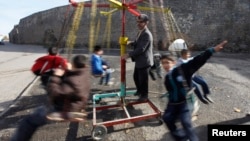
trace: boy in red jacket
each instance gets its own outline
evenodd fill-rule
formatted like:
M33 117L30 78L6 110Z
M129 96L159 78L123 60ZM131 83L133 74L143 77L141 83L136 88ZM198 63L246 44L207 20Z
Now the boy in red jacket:
M67 60L62 57L58 55L58 48L56 47L51 47L49 48L48 49L48 55L43 56L36 59L35 64L32 66L31 71L36 75L41 76L41 79L42 85L46 86L49 78L53 73L53 70L57 68L61 68L65 70L67 69Z
M86 65L86 57L82 55L78 55L73 58L72 65L72 70L56 69L51 77L47 87L48 94L52 102L53 110L48 110L46 107L42 106L38 108L31 114L25 117L21 122L10 141L29 141L32 137L36 130L47 123L47 119L56 120L62 120L79 121L83 121L87 113L83 113L86 106L90 91L90 69Z

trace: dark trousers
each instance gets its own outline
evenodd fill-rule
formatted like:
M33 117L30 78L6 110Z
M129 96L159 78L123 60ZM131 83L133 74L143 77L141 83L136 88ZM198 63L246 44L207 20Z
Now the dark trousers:
M204 93L205 94L209 94L210 92L209 88L206 82L201 76L197 75L195 75L192 79L193 81L200 85L201 85L202 89Z
M22 120L16 130L10 141L29 141L32 137L32 136L36 131L38 128L46 124L47 122L46 116L47 112L45 107L39 107L31 114L27 116L23 119Z
M145 67L147 68L136 68L135 67L133 76L137 91L137 94L138 92L141 96L142 97L146 97L147 99L148 95L148 85L149 73L150 67Z
M171 134L176 141L183 141L188 139L191 141L197 141L199 140L193 128L191 119L191 115L188 107L188 103L186 102L182 102L184 103L173 105L175 104L168 104L166 109L163 115L163 119L167 126L170 131ZM177 129L176 122L179 118L183 127L183 130Z
M105 75L100 78L100 80L99 84L103 84L105 81L105 84L108 84L109 80L110 82L111 73L106 73Z
M161 67L152 68L152 66L149 71L149 75L150 75L152 80L156 80L155 72L157 74L158 78L162 78L161 73Z

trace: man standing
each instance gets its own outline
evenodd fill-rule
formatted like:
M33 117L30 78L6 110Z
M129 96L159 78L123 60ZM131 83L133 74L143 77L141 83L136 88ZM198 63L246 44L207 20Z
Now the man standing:
M147 15L143 14L142 14L137 17L137 26L139 30L139 31L135 40L128 43L133 47L133 51L130 52L121 57L124 59L126 59L130 57L135 64L134 72L133 77L137 90L138 91L134 94L139 96L139 101L144 101L148 99L148 79L150 67L153 66L153 38L151 33L147 26L149 22L149 19Z

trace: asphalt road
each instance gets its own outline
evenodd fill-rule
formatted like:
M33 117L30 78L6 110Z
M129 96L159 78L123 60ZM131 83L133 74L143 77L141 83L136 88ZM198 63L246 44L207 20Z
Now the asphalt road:
M11 44L6 42L5 45L1 45L0 48L0 98L0 115L4 114L4 113L9 106L14 102L17 97L19 97L26 87L28 85L35 79L35 77L31 72L30 70L31 66L36 58L46 53L46 49L40 46L28 45L19 45Z
M198 119L194 121L195 130L198 134L201 141L207 141L207 124L231 124L235 125L242 124L249 124L250 118L244 115L249 112L250 100L249 89L250 83L250 56L245 54L237 54L217 53L209 60L207 64L202 67L199 72L207 81L210 87L212 94L215 103L207 105L200 103L200 108L198 112ZM172 141L168 130L164 124L159 124L159 120L151 118L153 119L142 120L134 123L125 123L107 127L107 135L102 139L106 141L142 141L146 140L151 141ZM90 99L88 109L89 115L86 121L82 123L58 122L51 122L45 126L41 127L34 135L32 141L69 141L92 140L93 118L93 112L92 110L93 104ZM0 141L8 141L9 138L13 133L17 125L23 117L31 112L35 107L47 104L47 98L44 90L40 86L38 81L32 85L32 87L27 94L22 96L0 119ZM104 56L116 70L112 75L112 79L115 85L109 86L97 86L98 78L92 78L92 94L110 92L117 92L120 88L120 65L119 56L115 53L113 54ZM159 110L163 111L166 104L166 99L160 97L165 91L162 85L162 80L152 81L150 79L150 100L156 105ZM110 120L112 121L124 118L124 111L120 108L116 109L102 110L96 113L97 115L96 120L99 122ZM133 115L144 115L153 112L147 104L142 104L137 106L128 107L128 111ZM126 64L126 79L127 89L134 89L134 85L132 77L134 63L129 60ZM119 98L111 98L103 99L100 106L113 104L118 102ZM131 96L125 97L129 102L137 97ZM4 83L0 86L4 87L7 83ZM26 62L27 58L21 61ZM17 78L23 80L25 78Z

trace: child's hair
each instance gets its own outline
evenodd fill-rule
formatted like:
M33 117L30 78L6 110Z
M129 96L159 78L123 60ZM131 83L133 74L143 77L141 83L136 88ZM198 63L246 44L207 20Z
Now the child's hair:
M56 47L49 47L48 50L49 55L54 55L54 56L58 54L58 48Z
M176 57L172 56L174 55L166 54L162 54L160 60L166 59L172 61L172 62L176 61Z
M76 55L73 59L72 61L74 66L76 67L74 68L84 68L86 66L87 58L86 56L82 55Z
M181 52L181 56L186 54L189 53L189 50L185 49L182 49Z
M103 49L102 48L100 45L96 45L95 47L94 45L94 52L97 52Z

